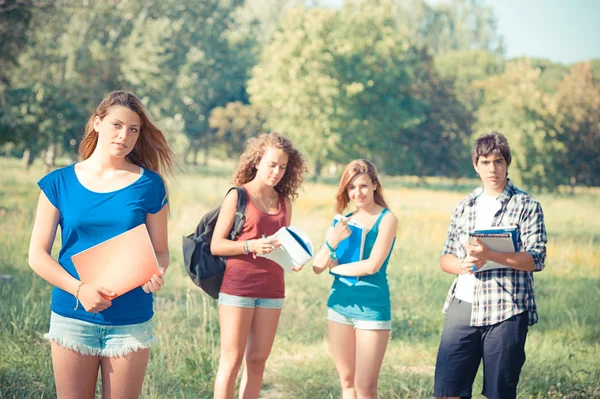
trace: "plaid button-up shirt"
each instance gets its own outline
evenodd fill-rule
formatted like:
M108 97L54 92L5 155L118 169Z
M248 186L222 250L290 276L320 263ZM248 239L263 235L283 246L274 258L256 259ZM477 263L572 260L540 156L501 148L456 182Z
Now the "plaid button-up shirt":
M470 326L488 326L501 322L525 311L528 312L529 326L537 323L538 317L535 299L533 273L514 269L508 268L477 272L474 290ZM541 271L544 267L547 239L542 208L538 201L533 196L515 187L509 179L505 188L498 198L501 203L501 208L494 216L492 226L503 226L514 225L518 226L518 251L526 251L534 258L534 271ZM442 255L451 254L461 259L467 255L462 243L474 229L476 216L476 200L484 192L481 185L457 205L453 213ZM443 309L444 314L453 298L457 281L456 277L448 293Z

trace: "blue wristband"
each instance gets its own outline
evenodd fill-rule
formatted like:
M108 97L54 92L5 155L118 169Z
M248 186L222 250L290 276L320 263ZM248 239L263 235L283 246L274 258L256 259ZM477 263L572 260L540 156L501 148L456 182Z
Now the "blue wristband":
M325 243L328 248L330 252L335 252L335 249L329 244L327 240L326 239Z
M333 260L337 260L337 256L334 248L329 244L327 240L326 239L325 243L330 252L329 255L329 257Z

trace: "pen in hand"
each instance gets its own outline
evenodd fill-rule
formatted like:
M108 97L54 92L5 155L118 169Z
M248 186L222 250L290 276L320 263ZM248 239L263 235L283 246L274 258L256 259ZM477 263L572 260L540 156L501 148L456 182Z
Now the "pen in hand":
M269 243L269 245L273 251L275 248L275 246L274 245ZM262 234L262 238L267 239L269 239L265 236L267 235Z

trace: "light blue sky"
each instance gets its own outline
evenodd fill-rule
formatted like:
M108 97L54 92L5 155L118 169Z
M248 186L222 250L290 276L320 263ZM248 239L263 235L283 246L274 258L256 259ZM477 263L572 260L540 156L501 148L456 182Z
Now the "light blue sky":
M498 33L504 37L505 54L507 58L522 56L545 58L565 64L570 64L595 58L600 58L600 0L482 0L486 4L492 5L498 24ZM334 7L340 5L343 0L321 0L321 3ZM425 0L431 4L448 2L447 0Z

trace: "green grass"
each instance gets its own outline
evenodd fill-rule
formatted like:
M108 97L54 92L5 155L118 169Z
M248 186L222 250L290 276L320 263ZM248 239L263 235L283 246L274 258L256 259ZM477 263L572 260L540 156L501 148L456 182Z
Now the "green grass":
M600 231L599 190L580 190L575 197L543 195L538 197L544 208L549 239L546 270L535 275L540 322L531 328L527 342L527 357L519 388L519 398L600 398L600 321L598 302L600 298ZM400 219L397 240L389 269L393 308L393 331L380 378L379 389L381 398L423 398L432 396L435 358L443 321L441 307L453 277L439 270L439 256L452 209L468 192L474 181L458 182L430 179L423 183L414 178L384 178L383 182L391 208ZM230 182L232 163L184 168L170 185L171 216L169 223L171 262L165 287L156 297L155 332L161 343L153 348L143 391L143 398L210 398L218 359L219 327L216 303L191 283L182 264L181 236L190 233L201 216L219 203ZM41 176L41 167L35 164L29 172L21 170L18 160L0 159L0 273L12 276L9 281L0 280L0 398L55 398L49 347L41 336L47 331L51 287L27 267L27 249L39 190L35 183ZM325 306L331 281L327 274L316 276L307 268L286 278L286 301L272 354L267 365L262 398L337 398L341 393L327 338ZM333 214L334 181L323 184L306 183L294 207L293 222L308 233L316 244L322 241ZM481 374L475 383L475 392L481 391ZM58 239L53 251L58 252Z

